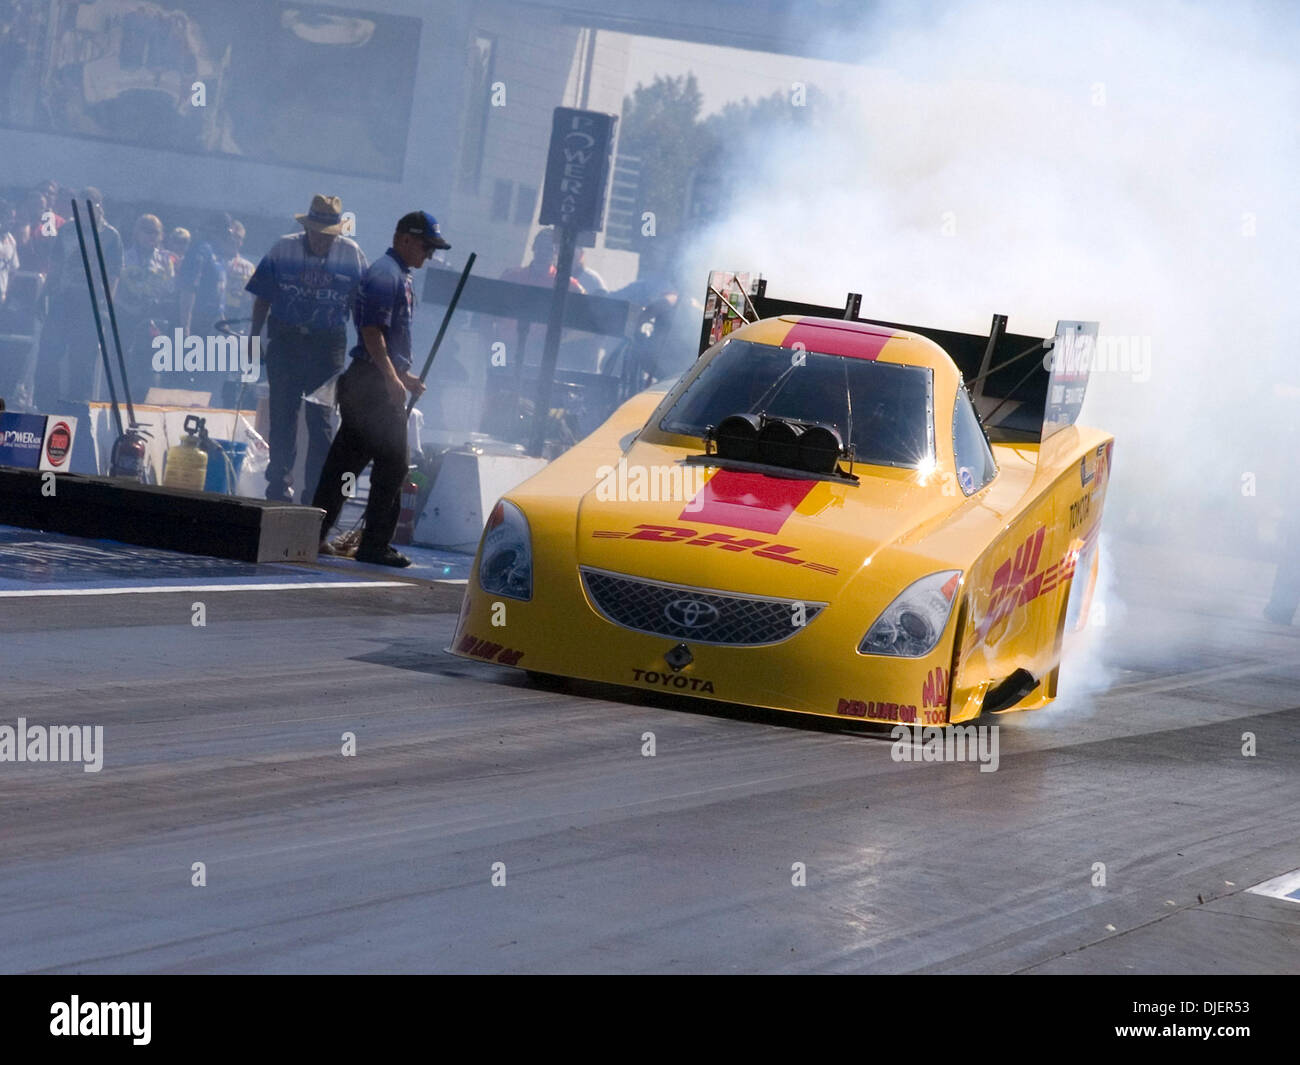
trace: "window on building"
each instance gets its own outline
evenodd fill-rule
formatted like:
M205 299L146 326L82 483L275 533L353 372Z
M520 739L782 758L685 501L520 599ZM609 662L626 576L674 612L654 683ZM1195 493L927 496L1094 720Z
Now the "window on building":
M509 220L511 203L514 189L513 182L499 179L494 181L491 212L491 220L495 222Z
M520 185L517 192L514 221L516 225L531 225L536 208L537 188Z
M476 195L479 191L486 138L486 131L493 77L496 41L491 36L476 35L469 50L469 80L461 145L459 185L462 192Z
M639 203L642 165L641 158L617 153L614 163L606 222L606 248L633 251L638 250L642 220Z

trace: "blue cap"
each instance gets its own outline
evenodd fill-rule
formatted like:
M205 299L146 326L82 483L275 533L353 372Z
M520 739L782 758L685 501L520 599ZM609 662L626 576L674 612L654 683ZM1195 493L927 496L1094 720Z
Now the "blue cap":
M448 249L452 246L441 236L437 219L426 211L416 211L403 216L397 224L396 231L421 237L427 244L439 249Z

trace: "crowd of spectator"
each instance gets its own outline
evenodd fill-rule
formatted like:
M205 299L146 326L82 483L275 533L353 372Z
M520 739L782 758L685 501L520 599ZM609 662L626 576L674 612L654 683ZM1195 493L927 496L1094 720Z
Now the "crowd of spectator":
M97 188L70 189L48 180L0 199L0 383L0 396L8 396L10 408L48 406L54 402L107 398L98 379L97 341L72 214L72 200L77 199L97 285L101 288L86 208L87 199L95 204L96 223L134 390L141 394L154 382L151 359L153 337L180 328L206 334L218 320L251 316L251 298L243 289L255 266L240 253L246 233L244 224L221 211L194 212L194 217L172 219L170 229L155 210L116 220ZM186 383L173 378L168 385L185 388Z

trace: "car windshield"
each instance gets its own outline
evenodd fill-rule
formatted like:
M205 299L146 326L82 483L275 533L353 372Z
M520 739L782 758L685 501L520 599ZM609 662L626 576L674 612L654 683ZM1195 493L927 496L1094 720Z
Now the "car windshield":
M734 339L717 353L659 423L662 431L700 437L727 416L740 413L759 414L802 422L819 422L835 426L846 445L853 445L856 461L870 464L915 467L932 457L931 369L806 351L802 364L794 361L792 349Z

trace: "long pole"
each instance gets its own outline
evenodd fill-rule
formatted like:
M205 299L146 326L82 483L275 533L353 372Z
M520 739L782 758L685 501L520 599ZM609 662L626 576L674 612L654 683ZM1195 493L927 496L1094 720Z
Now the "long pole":
M91 225L110 322L111 329L122 379L123 394L126 405L130 427L135 428L137 424L131 398L127 370L118 328L112 291L106 268L99 231L95 215L95 208L91 200L87 199L87 212Z
M100 351L106 374L116 429L119 437L125 434L112 375L111 366L96 294L77 202L74 197L72 204L74 219L84 271L89 291L90 300L96 326Z
M476 258L476 252L471 252L469 256L445 313L418 380L423 384L430 370L434 359L446 332L450 321L471 271ZM416 402L416 396L411 396L406 408L406 415L409 416Z
M566 298L569 289L576 244L576 233L570 225L559 226L560 241L555 280L540 375L529 454L540 457L544 449L553 383L562 331Z

